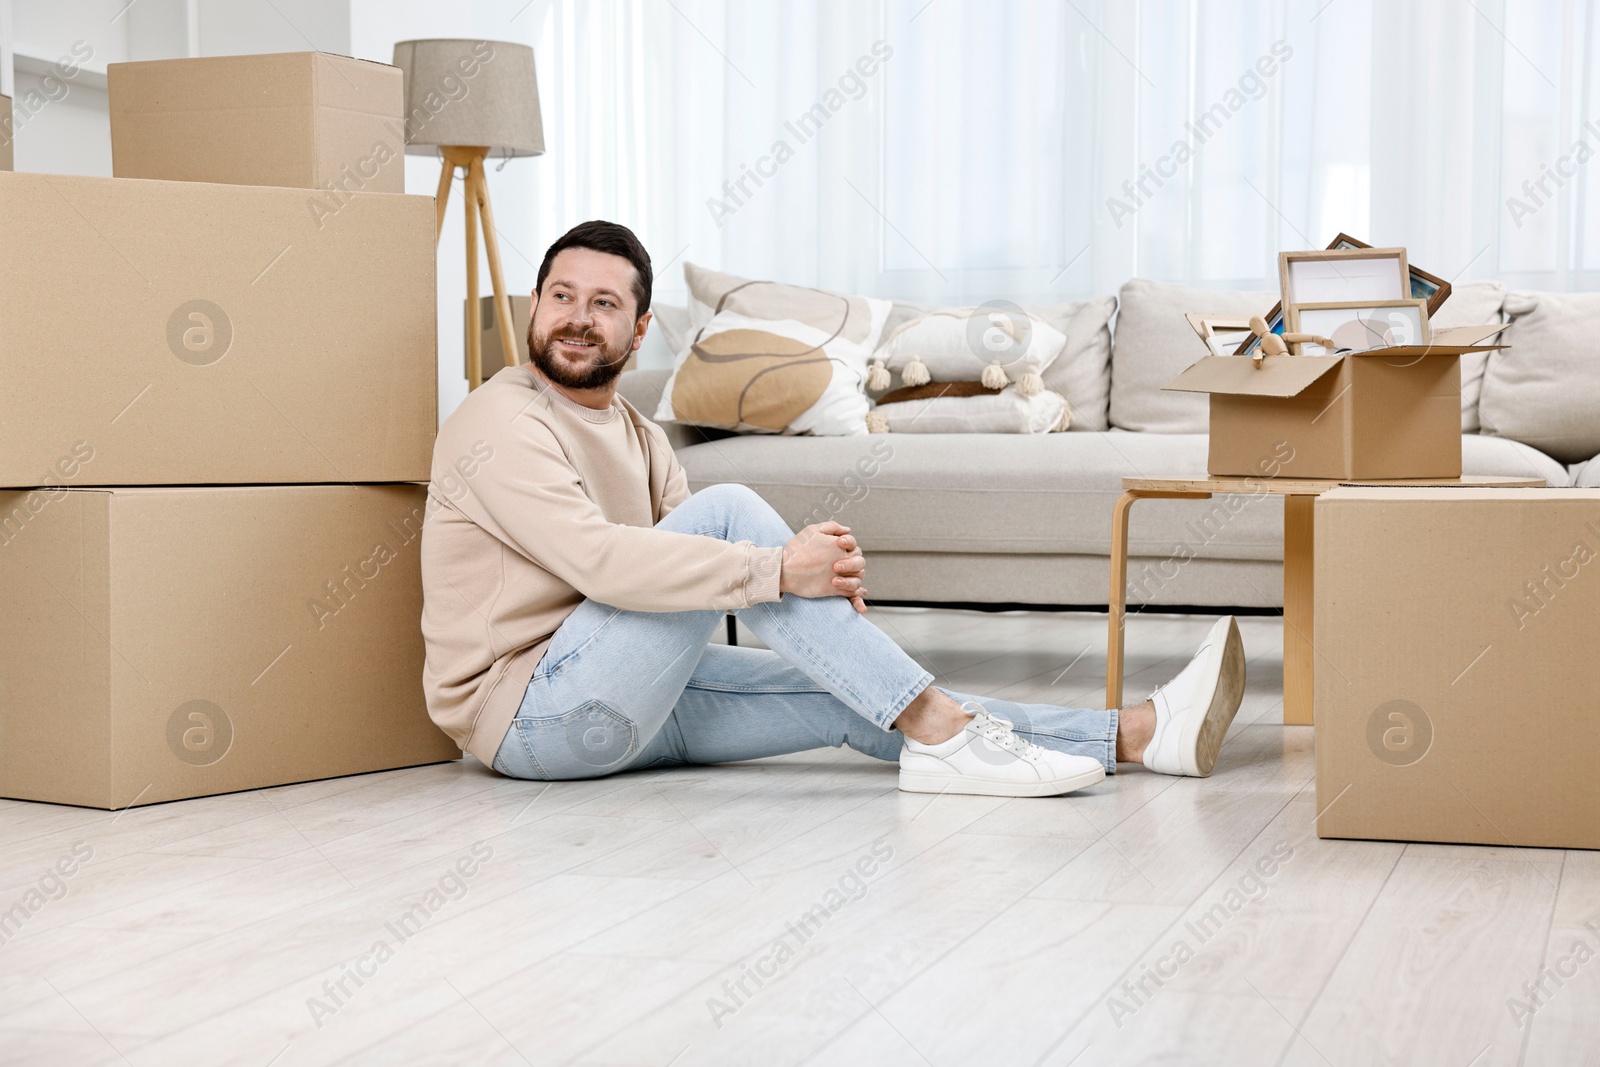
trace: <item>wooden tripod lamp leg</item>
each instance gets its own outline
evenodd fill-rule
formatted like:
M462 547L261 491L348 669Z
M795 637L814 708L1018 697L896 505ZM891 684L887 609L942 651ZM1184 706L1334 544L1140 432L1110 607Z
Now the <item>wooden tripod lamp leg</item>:
M510 302L505 287L497 237L483 163L483 155L473 158L469 171L469 194L476 198L489 266L504 366L513 367L520 363L519 353L513 328Z
M477 319L479 312L478 283L478 223L476 202L469 189L463 199L465 214L466 278L466 304L469 327L466 332L467 353L467 371L469 391L474 390L482 384L482 336Z
M455 168L454 164L447 158L443 163L436 193L436 249L440 240Z

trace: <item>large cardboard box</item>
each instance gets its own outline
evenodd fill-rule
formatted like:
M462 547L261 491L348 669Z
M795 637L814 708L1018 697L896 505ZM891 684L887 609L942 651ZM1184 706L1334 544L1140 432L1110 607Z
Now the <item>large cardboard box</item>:
M0 171L12 171L14 167L14 145L13 104L11 98L0 94Z
M1281 477L1363 480L1396 478L1458 478L1461 474L1459 354L1481 348L1436 345L1395 347L1341 356L1267 356L1258 369L1247 356L1206 356L1186 370L1165 388L1210 394L1209 474L1220 476L1258 476L1264 459L1278 459ZM1285 441L1293 449L1291 458L1281 460Z
M464 302L463 377L470 377L466 361L466 340L474 329L479 330L481 346L482 378L486 380L505 367L501 346L499 325L492 296L479 297L476 315L471 301ZM532 308L532 295L512 295L508 297L510 305L519 365L529 361L528 329ZM634 369L637 364L637 352L629 356L624 369Z
M1600 489L1341 488L1321 495L1315 503L1315 748L1319 836L1600 849L1600 674L1594 670L1596 622L1600 617Z
M313 221L298 190L16 173L0 175L0 396L0 486L29 487L63 481L53 471L81 445L94 450L71 484L98 485L426 481L437 420L434 212L431 198L377 194L352 195L337 214Z
M426 501L424 486L394 485L79 489L0 493L0 796L112 808L456 759L460 752L427 717L422 690L420 535Z
M306 52L113 63L107 69L114 176L247 185L287 186L321 191L321 196L303 198L308 211L334 211L350 192L404 192L404 105L402 73L398 67L317 52Z

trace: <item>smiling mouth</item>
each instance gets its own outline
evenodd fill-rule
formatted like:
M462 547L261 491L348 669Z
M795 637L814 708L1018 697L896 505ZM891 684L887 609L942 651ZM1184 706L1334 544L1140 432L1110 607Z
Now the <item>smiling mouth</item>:
M572 347L585 348L591 348L598 347L595 343L591 342L568 339L558 339L559 343Z

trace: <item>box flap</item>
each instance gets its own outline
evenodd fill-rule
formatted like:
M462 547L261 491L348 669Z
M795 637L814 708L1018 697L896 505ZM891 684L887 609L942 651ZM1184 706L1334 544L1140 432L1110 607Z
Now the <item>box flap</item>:
M1450 345L1477 345L1508 328L1511 323L1490 323L1452 327L1434 327L1431 331L1431 339L1435 344Z
M1163 388L1178 391L1281 397L1295 396L1337 368L1340 362L1339 358L1292 356L1266 356L1258 369L1249 356L1207 356L1195 363Z
M1506 345L1472 345L1431 343L1424 345L1403 345L1380 348L1345 354L1360 357L1408 357L1431 356L1457 356L1470 353L1487 352L1506 348Z

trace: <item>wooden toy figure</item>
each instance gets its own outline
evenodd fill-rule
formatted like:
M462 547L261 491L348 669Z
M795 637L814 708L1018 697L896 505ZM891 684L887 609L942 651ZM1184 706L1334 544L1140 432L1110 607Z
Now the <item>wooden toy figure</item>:
M1290 354L1288 346L1292 344L1305 343L1317 344L1332 352L1335 347L1334 341L1315 334L1301 332L1278 334L1273 333L1262 316L1251 316L1250 321L1250 328L1260 342L1252 354L1253 365L1258 369L1263 365L1263 357L1269 355L1285 355Z

